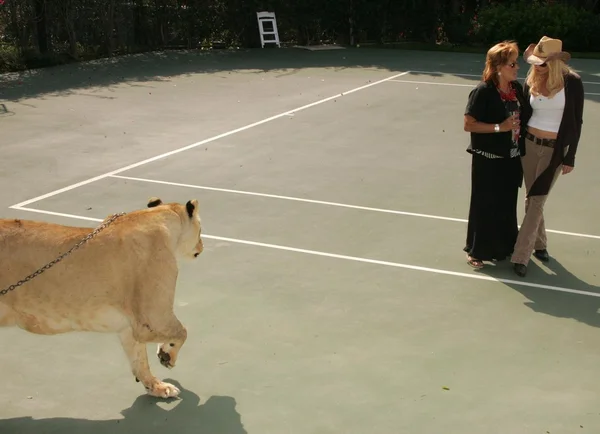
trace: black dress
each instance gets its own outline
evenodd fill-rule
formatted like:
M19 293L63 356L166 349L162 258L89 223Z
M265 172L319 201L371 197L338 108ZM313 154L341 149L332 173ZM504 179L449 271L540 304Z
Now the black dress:
M518 235L517 207L518 193L523 177L520 156L525 154L519 135L508 133L471 134L471 142L467 150L472 154L471 179L471 192L465 251L471 257L482 261L503 260L511 255ZM483 122L500 124L513 112L517 112L521 118L521 94L515 95L522 89L513 84L513 95L502 95L495 85L488 83L479 86L470 93L466 113Z

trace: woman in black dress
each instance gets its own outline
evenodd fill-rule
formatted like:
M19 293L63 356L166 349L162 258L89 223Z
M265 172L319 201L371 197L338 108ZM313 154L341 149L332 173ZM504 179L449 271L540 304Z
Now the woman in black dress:
M470 133L470 143L466 151L472 154L471 195L465 251L469 265L478 268L484 267L483 261L499 261L511 256L518 234L517 211L518 191L522 184L523 175L520 157L525 155L524 137L520 134L531 115L531 108L528 101L524 98L523 89L517 78L519 52L517 44L511 41L504 41L490 48L486 57L486 63L481 82L470 92L464 116L464 130Z

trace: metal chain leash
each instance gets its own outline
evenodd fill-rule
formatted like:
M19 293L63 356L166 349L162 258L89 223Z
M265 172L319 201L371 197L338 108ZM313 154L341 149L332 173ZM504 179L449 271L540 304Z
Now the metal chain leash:
M4 295L13 290L21 286L25 283L46 271L61 261L74 251L78 249L88 241L94 237L117 219L126 213L118 213L113 215L108 219L106 220L93 231L67 251L49 263L45 265L30 275L16 283L0 291L0 295Z

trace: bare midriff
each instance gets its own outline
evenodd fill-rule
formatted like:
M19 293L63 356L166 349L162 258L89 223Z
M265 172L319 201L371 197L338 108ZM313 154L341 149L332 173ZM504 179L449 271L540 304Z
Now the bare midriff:
M538 129L534 127L528 126L527 129L528 132L539 138L546 139L556 139L557 137L557 133L555 132L547 131Z

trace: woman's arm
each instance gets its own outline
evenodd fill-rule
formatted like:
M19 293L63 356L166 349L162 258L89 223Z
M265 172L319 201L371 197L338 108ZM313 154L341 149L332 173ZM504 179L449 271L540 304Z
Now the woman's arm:
M575 164L575 157L581 132L583 120L584 97L585 99L583 84L581 78L577 77L572 77L570 85L570 93L574 101L574 115L576 122L574 126L576 130L576 136L573 143L566 143L569 147L568 151L563 161L564 165L570 167L565 171L563 169L563 173L571 171Z
M491 124L477 121L473 116L466 114L464 117L464 131L468 132L479 133L487 133L506 132L518 128L520 123L518 119L513 119L512 117L508 117L506 120L499 124ZM498 125L498 128L495 127Z
M509 117L500 124L486 123L478 119L484 119L487 109L488 101L490 94L489 89L480 85L470 91L464 114L464 131L474 133L489 133L506 132L519 127L518 118L513 125L513 117Z

